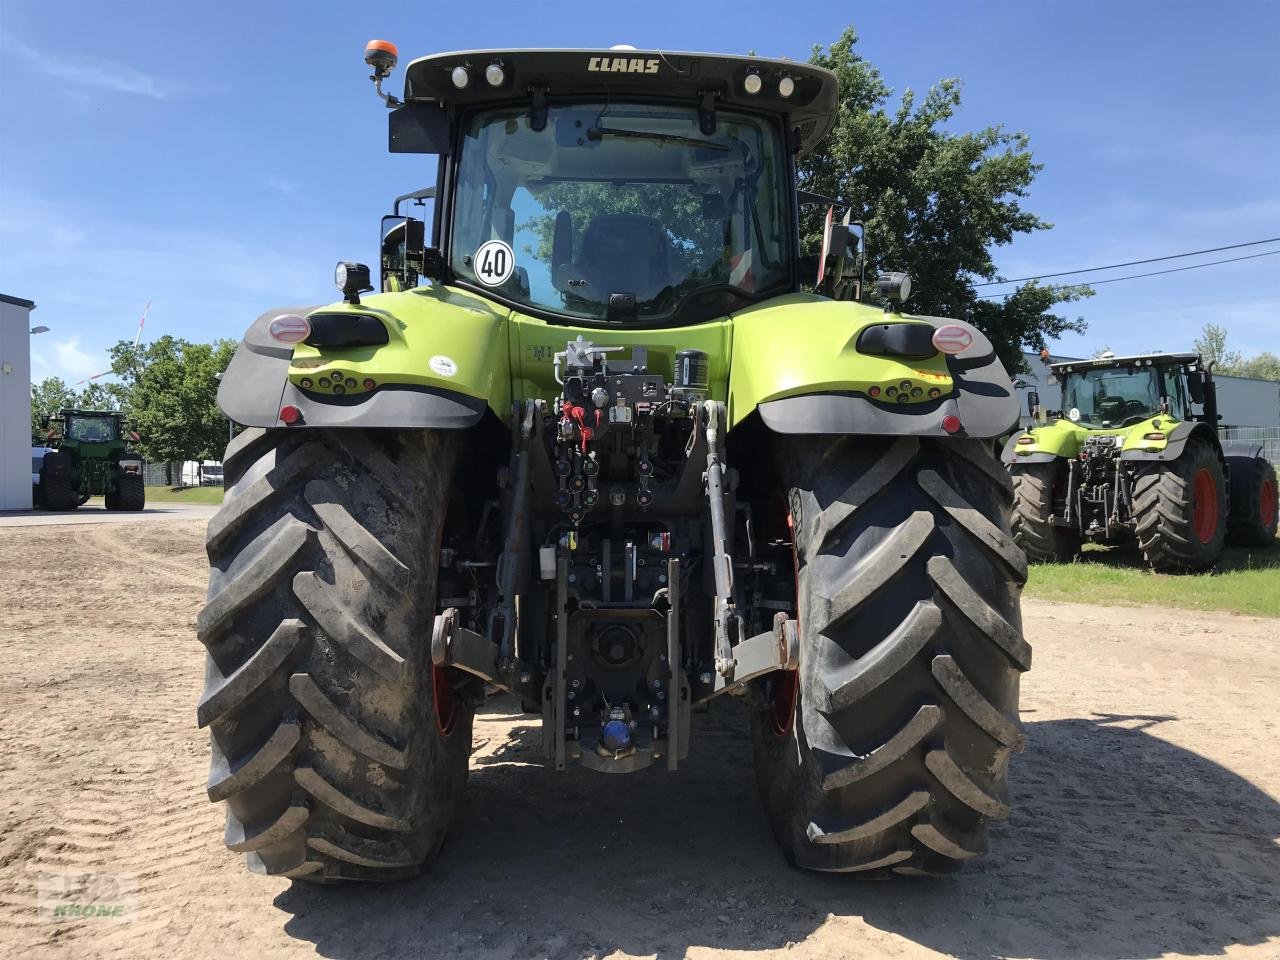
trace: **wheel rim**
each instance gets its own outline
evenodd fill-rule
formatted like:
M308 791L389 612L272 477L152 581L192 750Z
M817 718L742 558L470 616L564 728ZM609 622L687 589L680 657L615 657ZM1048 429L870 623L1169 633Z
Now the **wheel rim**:
M1277 507L1277 491L1271 479L1265 479L1262 484L1261 493L1260 515L1264 528L1269 528L1276 521Z
M1208 468L1202 468L1196 473L1194 484L1193 526L1196 536L1201 543L1207 543L1212 540L1218 526L1219 508L1216 483Z
M789 735L794 724L796 705L799 687L799 671L782 671L781 676L774 679L770 704L770 721L776 735L783 737ZM791 538L796 591L797 629L799 629L799 612L800 592L798 574L798 557L796 552L793 514L788 511L786 519L787 530Z

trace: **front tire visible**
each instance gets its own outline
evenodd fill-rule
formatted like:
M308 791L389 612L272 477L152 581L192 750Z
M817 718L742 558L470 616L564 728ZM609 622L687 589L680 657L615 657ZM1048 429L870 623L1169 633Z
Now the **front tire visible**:
M430 654L440 540L454 460L455 436L439 431L253 430L239 434L226 450L226 500L208 527L209 600L197 619L197 634L208 650L206 686L197 710L199 726L210 728L212 753L208 795L227 804L226 844L246 855L251 870L315 881L388 880L414 875L438 853L466 782L473 708L452 690L453 672L433 669Z
M1066 472L1064 461L1056 460L1049 463L1015 465L1011 472L1014 494L1014 503L1011 518L1011 529L1014 541L1026 553L1028 560L1039 562L1069 562L1077 557L1081 548L1081 537L1079 531L1054 524L1055 501L1065 497Z
M1019 675L1031 665L1031 650L1022 638L1018 597L1027 573L1024 554L1013 542L1006 519L1012 494L1010 478L979 442L857 437L788 439L781 451L795 533L801 646L798 695L780 713L778 700L760 709L752 721L757 777L774 833L793 864L819 871L943 874L985 851L988 823L1008 815L1007 765L1025 743L1018 711Z
M1228 504L1224 469L1216 451L1205 439L1190 439L1180 456L1173 460L1155 463L1143 468L1135 479L1133 497L1137 539L1145 560L1156 572L1200 571L1211 567L1221 554L1226 537Z

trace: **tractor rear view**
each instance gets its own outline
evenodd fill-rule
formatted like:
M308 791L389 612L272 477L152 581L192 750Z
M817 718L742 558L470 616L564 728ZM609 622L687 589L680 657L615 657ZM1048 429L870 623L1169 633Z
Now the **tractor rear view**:
M1010 439L1003 454L1015 484L1014 537L1032 561L1071 560L1084 542L1115 543L1135 540L1154 571L1204 570L1215 564L1225 544L1273 547L1277 528L1276 469L1263 457L1261 443L1219 440L1216 388L1210 368L1194 353L1102 358L1051 365L1062 388L1062 409L1056 417Z
M801 260L794 160L828 132L839 100L834 75L806 64L741 57L635 51L492 50L429 56L408 65L403 101L385 92L393 151L428 154L433 185L402 195L381 231L381 269L343 261L335 272L341 303L269 311L249 328L222 380L218 404L243 429L225 452L225 503L208 527L209 595L196 626L209 660L196 720L211 733L210 799L227 804L226 844L259 872L317 881L408 877L436 856L465 789L473 711L495 687L540 716L547 765L617 775L694 764L697 712L732 698L750 713L756 777L771 826L787 858L806 869L856 873L943 874L985 851L988 823L1008 815L1007 766L1024 741L1018 714L1019 676L1031 665L1017 604L1026 564L1007 527L1012 483L984 444L1016 423L1018 403L990 341L970 324L904 313L910 278L890 273L877 282L884 308L864 303L856 228L830 220L823 252ZM378 40L366 53L379 89L396 61L394 47ZM400 215L403 200L434 201L431 220ZM823 294L802 292L818 264Z
M56 447L44 455L39 474L40 505L49 510L74 510L93 496L102 496L107 510L138 511L145 507L145 492L141 457L129 449L129 443L138 437L126 428L124 415L116 412L64 409L58 414L59 431L50 430L51 441Z

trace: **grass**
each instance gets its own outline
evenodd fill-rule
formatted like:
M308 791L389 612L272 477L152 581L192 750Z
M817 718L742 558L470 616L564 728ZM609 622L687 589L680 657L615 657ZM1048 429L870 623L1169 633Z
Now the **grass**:
M145 495L148 503L174 503L207 504L218 505L222 503L223 495L223 490L221 486L177 487L152 486L146 488Z
M1227 547L1213 570L1198 574L1159 574L1148 571L1135 545L1108 547L1087 544L1079 560L1070 563L1032 565L1024 596L1039 599L1105 605L1156 605L1196 610L1216 610L1250 615L1280 618L1280 541L1268 549Z

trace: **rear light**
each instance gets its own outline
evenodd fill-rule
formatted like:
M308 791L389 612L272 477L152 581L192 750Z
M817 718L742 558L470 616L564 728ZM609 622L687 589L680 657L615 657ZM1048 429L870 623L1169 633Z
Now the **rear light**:
M1022 445L1027 445L1032 444L1035 442L1033 438L1029 436L1024 436L1017 439L1017 444Z
M879 397L881 393L881 388L878 386L871 386L867 391L869 396L873 398Z
M129 439L134 442L140 441L140 435L135 431L130 431L129 435Z
M376 385L375 381L371 378L365 378L362 385L365 390L373 390Z
M279 412L279 417L280 421L287 425L292 425L299 422L302 416L302 412L298 407L291 405L284 405Z
M969 330L959 324L946 324L937 328L932 337L932 342L935 348L941 352L948 354L957 354L968 348L972 344L973 338Z
M1143 439L1146 440L1162 441L1167 439L1165 434L1161 432L1148 432L1143 435Z
M954 434L960 431L962 427L960 419L954 415L946 415L941 422L941 426L944 431L949 434Z
M281 343L296 344L306 339L311 334L311 325L307 318L294 314L282 314L273 319L270 324L268 330L271 337Z

